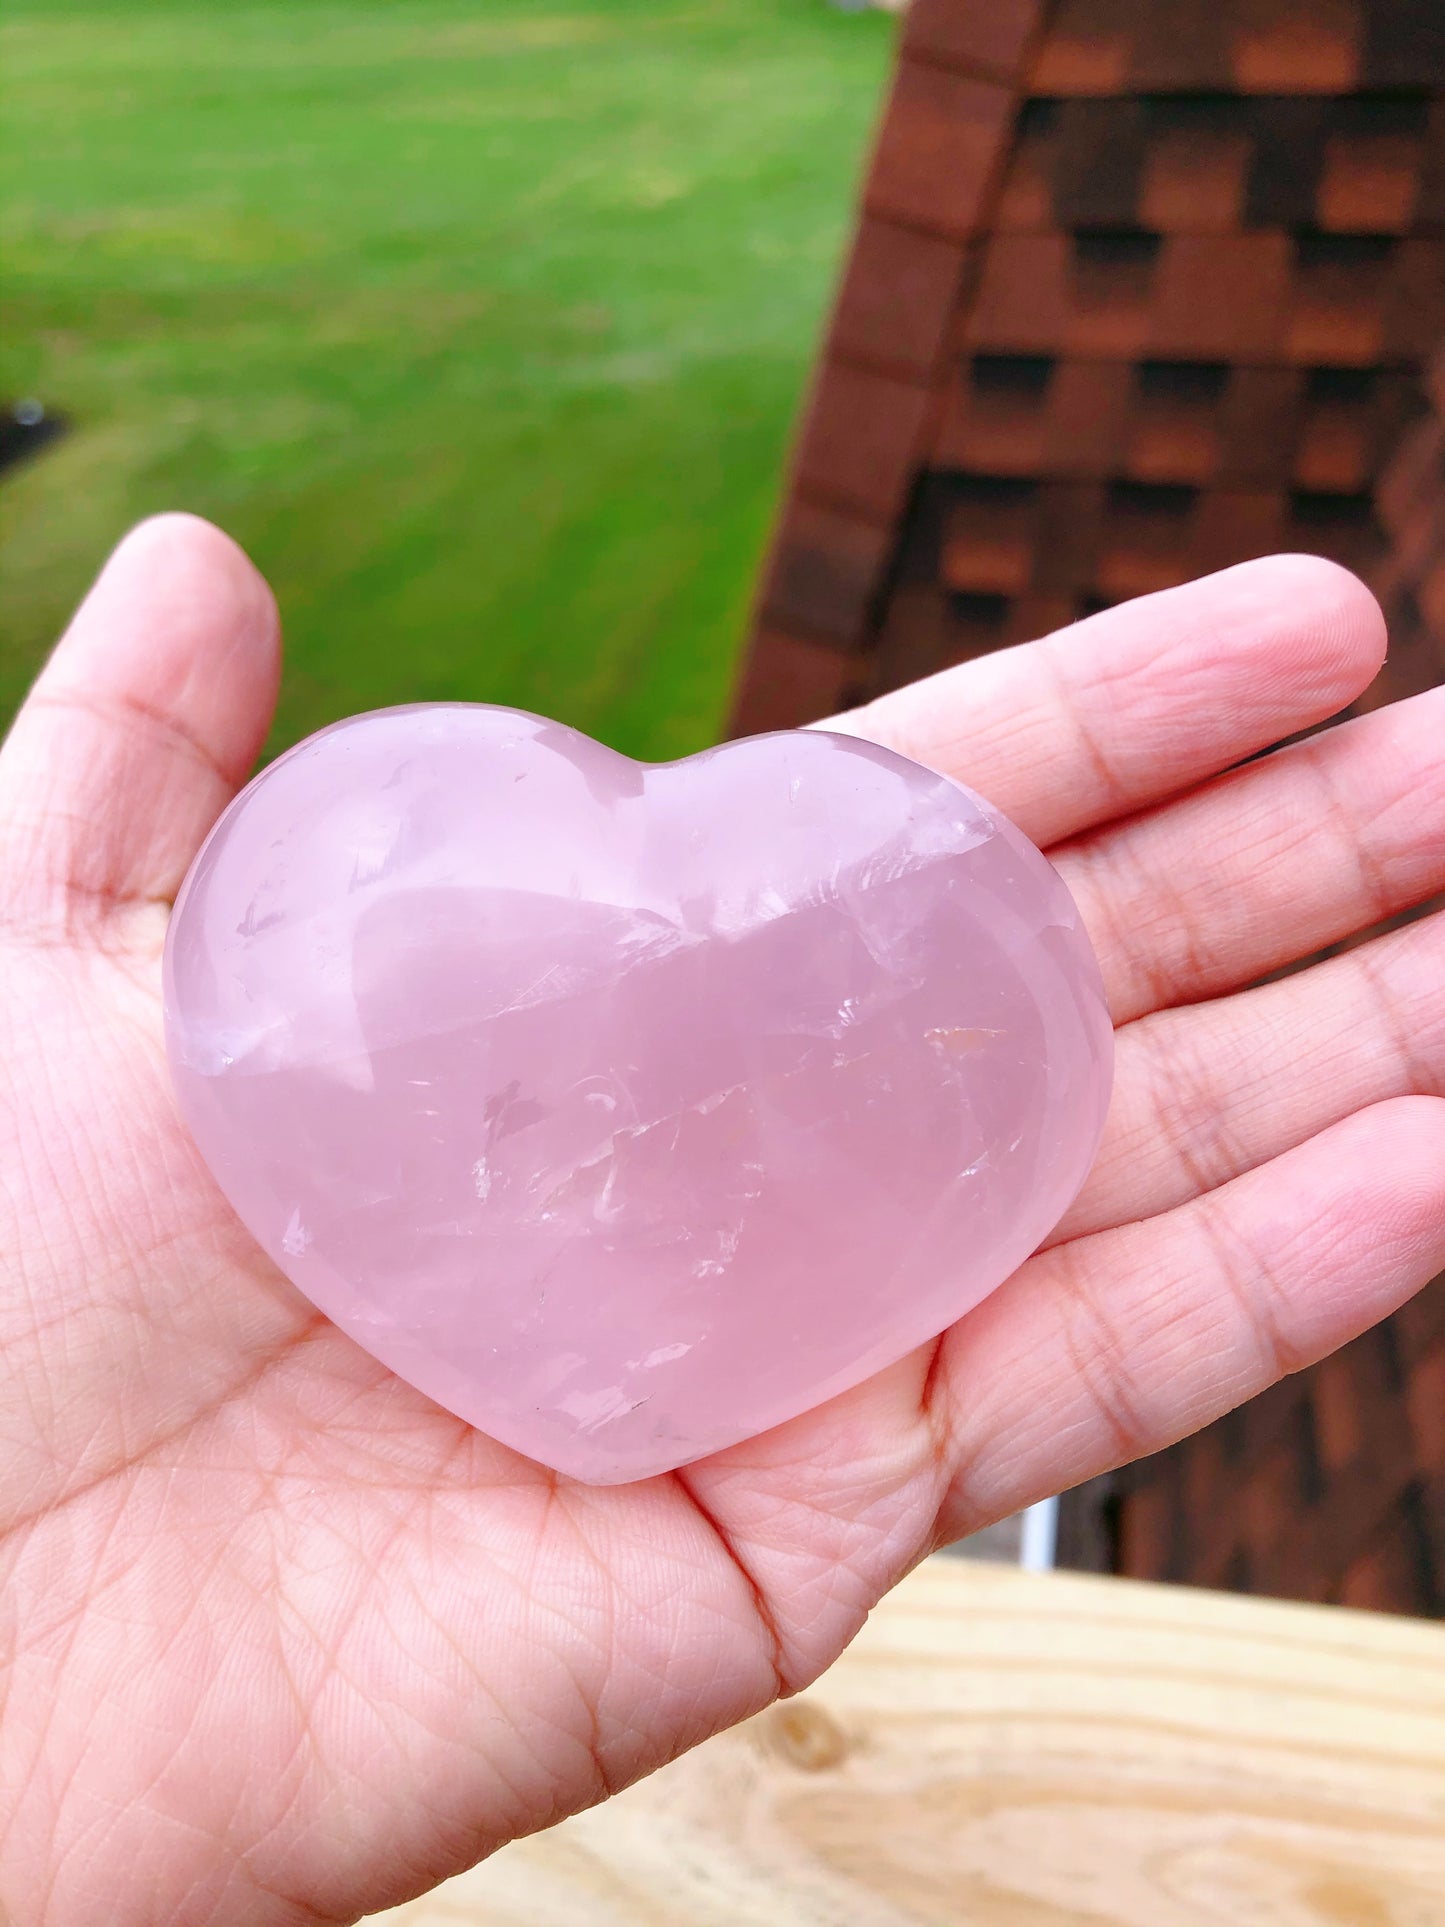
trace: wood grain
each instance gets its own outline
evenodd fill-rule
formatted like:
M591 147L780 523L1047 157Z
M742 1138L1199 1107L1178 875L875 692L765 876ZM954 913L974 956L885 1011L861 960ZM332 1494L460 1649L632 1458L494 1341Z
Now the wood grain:
M509 1849L427 1897L374 1918L373 1927L791 1927L1389 1927L1440 1927L1445 1920L1445 1628L1397 1618L1060 1574L1039 1575L938 1558L918 1570L878 1610L851 1649L810 1692L707 1744L601 1808Z

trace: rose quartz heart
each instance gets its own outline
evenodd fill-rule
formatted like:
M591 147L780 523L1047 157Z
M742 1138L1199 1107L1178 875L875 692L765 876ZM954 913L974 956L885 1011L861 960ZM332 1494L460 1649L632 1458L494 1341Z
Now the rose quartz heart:
M172 916L166 956L166 1033L181 1107L211 1171L261 1246L312 1301L378 1359L470 1423L558 1470L597 1483L654 1475L778 1424L883 1367L972 1308L1032 1251L1072 1200L1095 1155L1109 1092L1113 1040L1096 962L1063 881L1017 829L973 793L884 749L821 731L762 736L667 765L639 765L558 724L494 706L428 705L363 715L317 734L266 769L227 810L196 860Z

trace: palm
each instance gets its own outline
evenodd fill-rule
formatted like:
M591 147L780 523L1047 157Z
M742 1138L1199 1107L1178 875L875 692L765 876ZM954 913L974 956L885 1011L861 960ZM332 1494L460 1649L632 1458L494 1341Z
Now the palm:
M423 1887L505 1839L586 1803L820 1671L877 1599L930 1545L1189 1430L1383 1315L1445 1260L1445 1004L1433 921L1259 990L1238 987L1445 884L1445 788L1432 757L1443 705L1427 697L1211 783L1217 771L1349 701L1374 670L1379 621L1359 587L1321 563L1257 564L903 693L846 723L973 781L1047 845L1076 890L1103 961L1120 1031L1117 1101L1095 1176L1050 1247L938 1343L820 1411L676 1475L609 1491L569 1485L477 1434L392 1377L310 1309L252 1246L199 1164L172 1105L159 1036L159 959L168 895L266 727L274 669L268 605L248 566L214 531L168 519L123 549L49 669L0 762L4 857L7 1271L0 1295L0 1582L12 1606L2 1783L14 1790L0 1860L0 1892L21 1920L258 1923L346 1919Z

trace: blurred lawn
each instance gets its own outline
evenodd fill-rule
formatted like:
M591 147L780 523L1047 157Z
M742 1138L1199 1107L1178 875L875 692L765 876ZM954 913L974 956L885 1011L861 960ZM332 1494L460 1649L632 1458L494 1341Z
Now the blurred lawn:
M0 479L0 715L7 715L105 551L133 519L179 505L215 517L247 546L276 584L288 633L288 674L273 748L347 711L396 701L466 695L561 714L635 754L661 758L696 748L717 730L790 424L844 234L892 30L883 15L837 13L821 0L566 0L289 0L270 6L205 0L9 0L0 40L5 96L0 212L0 395L34 394L74 415L75 433Z

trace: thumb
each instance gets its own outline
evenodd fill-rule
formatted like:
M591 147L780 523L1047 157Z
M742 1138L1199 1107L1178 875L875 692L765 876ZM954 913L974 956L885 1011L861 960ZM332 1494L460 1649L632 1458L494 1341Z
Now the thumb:
M0 914L25 928L77 930L110 922L137 903L171 900L199 844L254 762L273 713L279 674L279 625L272 593L244 553L215 527L188 515L165 515L139 525L116 548L30 693L0 753Z

